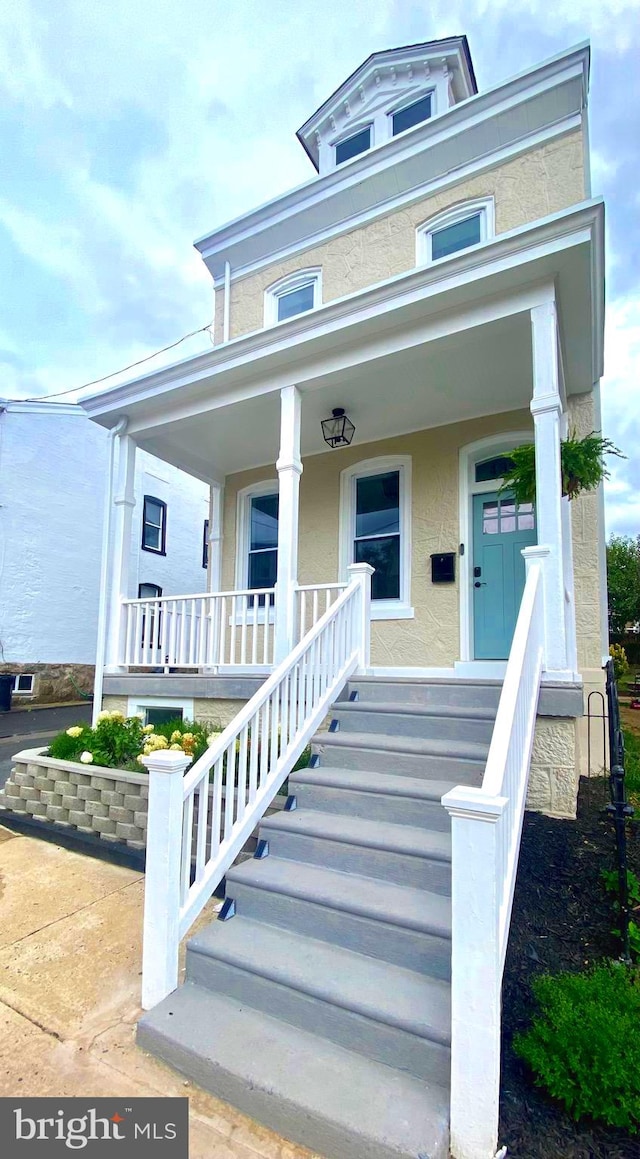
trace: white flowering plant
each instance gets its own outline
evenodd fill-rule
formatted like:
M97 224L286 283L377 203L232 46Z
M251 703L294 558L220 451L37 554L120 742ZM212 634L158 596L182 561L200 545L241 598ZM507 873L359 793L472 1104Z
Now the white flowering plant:
M54 738L49 746L48 755L54 758L75 761L87 766L93 764L104 767L144 772L143 758L158 750L182 751L196 761L222 731L220 725L205 722L174 720L158 725L146 725L139 716L126 717L119 711L104 711L99 714L95 727L84 724L71 726Z

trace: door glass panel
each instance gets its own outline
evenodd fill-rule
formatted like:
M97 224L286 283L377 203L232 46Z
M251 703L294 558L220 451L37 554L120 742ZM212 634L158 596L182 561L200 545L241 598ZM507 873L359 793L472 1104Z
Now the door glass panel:
M398 534L394 536L357 540L355 544L355 563L367 562L375 569L372 579L372 599L376 600L387 599L398 599L400 595L400 539Z
M498 520L498 505L494 502L485 502L483 505L483 534L497 534L499 529Z
M529 503L527 504L521 504L518 509L518 530L534 530L534 520L533 505Z
M514 501L511 501L501 504L500 511L500 532L515 532L516 528L516 507Z

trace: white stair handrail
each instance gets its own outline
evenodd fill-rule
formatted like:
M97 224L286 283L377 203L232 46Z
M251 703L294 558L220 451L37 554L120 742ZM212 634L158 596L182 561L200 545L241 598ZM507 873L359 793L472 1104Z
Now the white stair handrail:
M526 799L544 654L543 581L544 549L537 547L533 557L523 552L527 566L527 577L507 666L481 788L457 786L441 799L451 816L452 850L452 991L451 1154L457 1159L493 1159L497 1146L500 1064L501 989Z
M350 566L350 583L280 665L275 670L185 776L183 772L188 760L174 752L157 752L144 759L150 773L143 948L142 1006L148 1010L178 986L178 945L255 828L348 679L355 671L367 672L369 661L371 567L365 563ZM167 772L174 780L167 786Z

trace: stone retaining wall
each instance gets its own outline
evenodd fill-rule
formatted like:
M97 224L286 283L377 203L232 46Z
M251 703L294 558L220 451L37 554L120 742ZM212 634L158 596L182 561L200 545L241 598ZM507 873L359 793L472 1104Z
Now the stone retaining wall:
M148 805L148 774L96 767L90 767L71 762L42 756L42 750L24 750L14 758L14 766L0 796L0 816L4 809L21 816L29 816L61 828L74 829L80 833L91 834L111 843L123 844L135 850L145 849Z
M88 695L93 692L94 672L94 665L67 663L30 663L4 662L0 665L0 673L21 674L34 674L33 694L14 694L13 707L19 707L21 703L29 704L36 703L56 703L68 701L77 701L83 693Z

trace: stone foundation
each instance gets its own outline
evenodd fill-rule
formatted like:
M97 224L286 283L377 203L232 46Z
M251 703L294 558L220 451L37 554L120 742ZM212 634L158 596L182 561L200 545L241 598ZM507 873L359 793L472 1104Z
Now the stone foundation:
M80 833L91 834L111 843L122 844L136 850L145 849L148 805L148 774L120 770L89 766L42 756L40 750L33 749L16 754L14 765L0 797L0 819L4 810L40 820L59 828L76 830Z
M34 663L0 663L0 674L9 673L14 675L23 674L34 674L33 694L14 694L13 703L14 707L22 703L56 703L68 701L77 701L83 699L83 694L92 694L94 681L94 665L63 663L56 664Z
M580 772L577 747L577 722L575 718L537 717L526 808L552 816L575 819Z

